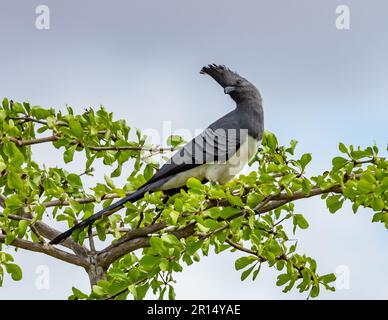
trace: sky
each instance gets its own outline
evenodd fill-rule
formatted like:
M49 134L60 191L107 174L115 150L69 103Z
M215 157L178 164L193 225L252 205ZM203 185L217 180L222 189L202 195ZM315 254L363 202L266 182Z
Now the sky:
M266 129L275 133L283 145L294 139L299 140L298 153L312 152L313 158L309 174L317 174L330 168L332 158L338 154L338 142L364 146L377 144L384 155L387 143L388 95L388 36L388 2L384 0L358 1L354 0L234 1L229 0L197 1L166 0L162 1L118 0L109 1L0 0L0 96L63 110L68 103L79 113L88 107L103 105L114 113L116 119L125 119L130 126L161 132L166 123L174 129L199 130L234 108L233 103L211 79L199 74L201 67L209 63L225 64L247 78L258 87L263 97ZM316 258L321 273L346 273L349 282L334 292L321 292L320 299L388 299L388 256L386 252L388 233L382 224L371 224L372 211L364 209L354 216L349 203L333 216L326 210L324 201L315 198L297 202L296 209L308 219L311 228L297 233L299 251ZM240 281L240 273L233 270L237 252L218 255L212 254L176 275L176 291L178 299L305 299L307 295L294 291L285 295L275 284L277 272L265 268L255 281ZM7 276L0 291L0 299L64 299L71 293L71 285L88 292L88 277L82 269L40 254L19 251L13 256L23 269L23 280L15 283ZM63 166L76 172L83 170L82 157L65 166L59 154L54 154L50 145L33 147L36 160L49 166ZM35 27L36 7L43 4L50 8L50 30L40 30ZM350 30L336 29L336 6L344 4L350 9ZM49 271L50 286L47 290L36 285L42 268ZM90 185L101 180L107 169L100 165L94 178L89 181Z

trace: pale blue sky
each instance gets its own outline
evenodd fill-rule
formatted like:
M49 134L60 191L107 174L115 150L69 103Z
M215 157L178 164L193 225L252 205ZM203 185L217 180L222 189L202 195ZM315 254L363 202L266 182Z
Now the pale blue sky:
M6 96L15 100L27 100L34 104L62 108L68 103L80 112L86 107L104 105L115 113L116 118L125 118L130 125L161 130L163 121L171 121L173 128L200 129L232 109L233 104L213 81L198 74L202 65L213 62L226 64L256 84L264 99L265 127L276 133L283 144L293 138L299 140L298 151L314 153L310 172L314 174L329 168L331 158L336 155L339 141L366 146L376 142L384 152L387 141L388 98L388 36L388 2L383 0L363 1L304 0L286 1L229 1L181 1L175 0L153 1L66 1L0 0L0 97ZM388 233L381 224L371 224L371 210L362 210L354 216L348 204L334 216L328 213L322 200L311 199L298 203L297 207L309 220L311 228L298 234L299 250L315 257L322 273L334 272L338 265L347 265L350 271L350 289L321 294L323 298L388 298L388 257L385 253ZM285 295L274 285L276 273L265 269L256 281L240 282L240 274L233 270L236 253L207 257L177 276L178 281L176 289L178 298L250 298L306 298L297 292ZM8 277L0 291L0 298L62 298L68 295L73 284L87 291L89 281L83 270L38 254L18 252L15 256L24 269L24 280L15 284ZM335 29L335 7L340 4L348 4L351 11L351 28L345 32ZM48 5L51 11L51 29L39 31L35 27L35 7L40 4ZM42 264L48 265L51 273L51 290L37 290L35 286L35 267ZM60 156L55 157L48 145L35 148L38 160L51 166L62 163ZM99 171L92 183L103 177L103 166L98 166ZM80 162L69 165L70 170L81 171Z

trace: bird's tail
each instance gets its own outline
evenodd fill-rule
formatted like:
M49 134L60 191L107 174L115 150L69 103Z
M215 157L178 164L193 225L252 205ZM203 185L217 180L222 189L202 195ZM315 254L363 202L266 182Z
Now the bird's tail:
M75 230L82 229L90 225L97 220L103 217L111 214L117 211L123 207L125 203L129 201L134 202L142 198L146 192L148 188L141 188L116 202L104 209L94 214L88 218L76 224L68 230L60 234L49 242L53 245L61 242L70 236Z

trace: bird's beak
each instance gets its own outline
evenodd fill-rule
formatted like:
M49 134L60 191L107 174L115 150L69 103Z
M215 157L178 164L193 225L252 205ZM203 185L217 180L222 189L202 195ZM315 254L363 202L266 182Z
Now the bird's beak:
M225 94L229 94L237 89L236 88L235 86L228 86L224 88L224 92Z

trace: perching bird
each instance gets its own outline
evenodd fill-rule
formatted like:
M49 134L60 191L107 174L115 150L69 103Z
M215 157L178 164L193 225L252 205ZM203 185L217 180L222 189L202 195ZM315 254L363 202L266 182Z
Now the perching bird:
M125 202L134 202L142 198L146 192L175 189L185 186L187 179L193 177L201 181L208 181L223 184L229 181L240 172L245 165L256 153L258 144L262 137L264 121L261 96L256 87L244 78L224 66L212 64L202 68L200 73L209 75L224 88L224 93L229 95L236 103L235 109L213 123L198 136L186 144L165 163L155 175L136 191L79 223L75 225L70 229L53 239L49 244L57 244L67 238L77 229L83 229L102 217L111 214L124 207Z

